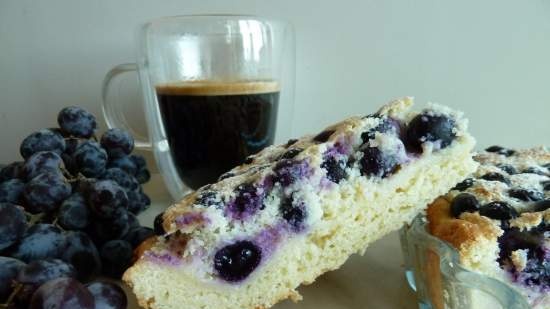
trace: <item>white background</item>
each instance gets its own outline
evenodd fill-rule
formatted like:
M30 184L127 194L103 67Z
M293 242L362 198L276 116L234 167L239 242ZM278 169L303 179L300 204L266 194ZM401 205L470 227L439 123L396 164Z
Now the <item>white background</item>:
M247 13L287 19L294 24L297 32L297 58L296 101L293 131L295 135L317 131L326 125L352 114L364 114L372 112L382 103L399 96L412 95L422 104L428 101L439 102L465 111L471 120L471 128L482 147L492 144L503 144L516 147L550 143L550 1L540 0L516 1L450 1L438 0L416 1L306 1L288 0L266 1L201 1L59 0L40 1L22 0L0 0L0 163L18 159L19 142L33 130L54 125L58 110L67 105L80 105L100 116L100 87L104 74L115 64L134 61L134 34L136 27L145 21L159 16L199 13Z

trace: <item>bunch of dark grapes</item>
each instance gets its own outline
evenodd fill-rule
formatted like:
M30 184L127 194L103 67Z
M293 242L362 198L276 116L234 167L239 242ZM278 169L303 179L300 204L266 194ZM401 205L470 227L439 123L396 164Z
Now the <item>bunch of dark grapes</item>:
M96 280L101 275L119 279L131 262L133 251L141 242L154 234L151 228L140 226L136 216L150 205L150 199L143 191L141 185L149 180L150 176L144 157L132 153L135 141L128 132L118 129L109 129L98 140L95 134L97 125L93 115L79 107L66 107L58 114L59 128L44 129L31 134L21 142L20 152L24 160L0 167L0 308L30 309L43 308L74 308L74 304L79 304L79 308L106 308L119 309L126 308L127 300L123 290L114 283Z

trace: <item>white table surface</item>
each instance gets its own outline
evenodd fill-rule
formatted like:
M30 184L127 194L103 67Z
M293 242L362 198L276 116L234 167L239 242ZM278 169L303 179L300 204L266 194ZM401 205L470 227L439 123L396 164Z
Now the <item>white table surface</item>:
M303 301L296 303L285 301L277 305L273 309L398 309L413 309L418 308L414 294L409 288L404 276L403 261L397 232L393 232L371 245L366 252L364 256L354 255L338 270L327 273L322 276L312 285L300 287L299 291L304 297ZM154 174L151 181L145 185L145 190L150 196L152 200L152 206L140 216L140 220L143 225L152 226L155 215L163 210L171 203L170 199L159 174ZM133 295L129 293L129 309L139 309ZM188 309L183 307L177 309Z

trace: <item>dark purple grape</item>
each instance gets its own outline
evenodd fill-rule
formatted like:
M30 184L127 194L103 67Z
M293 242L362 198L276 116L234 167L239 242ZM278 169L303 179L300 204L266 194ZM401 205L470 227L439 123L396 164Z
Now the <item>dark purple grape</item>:
M141 227L134 228L129 230L127 234L123 237L123 240L125 240L132 245L133 248L135 248L141 244L144 240L151 237L155 235L154 230L148 227L139 226Z
M21 269L25 268L25 263L13 258L0 256L0 303L4 303L12 292L13 290L13 283Z
M27 159L32 155L38 152L43 151L51 151L56 153L59 155L64 151L66 146L63 137L60 135L47 129L43 129L33 133L26 137L22 142L20 148L20 152L23 158Z
M146 168L144 168L137 171L135 176L138 182L141 184L147 183L150 180L151 176L150 171Z
M50 151L42 151L34 154L28 158L24 164L23 168L23 172L27 180L30 180L42 173L47 172L54 172L61 173L60 170L63 165L63 161L61 157L57 153Z
M99 178L106 180L112 180L116 182L120 186L126 190L135 190L139 187L139 183L135 178L124 171L122 169L113 167L106 169L102 176Z
M120 278L126 269L130 266L133 253L131 244L126 241L122 240L112 240L102 245L100 252L101 260L102 258L103 272L104 274L113 278Z
M95 178L100 176L104 173L107 163L108 158L107 153L104 149L102 149L98 143L93 141L85 141L79 145L73 154L74 163L79 172L85 176Z
M323 143L327 141L332 135L335 131L336 130L328 130L324 131L315 136L312 140L319 143Z
M95 218L87 230L89 234L97 245L102 244L110 240L122 238L129 230L128 211L123 208L119 208L114 212L114 216L108 219L100 218Z
M380 177L384 178L392 174L397 170L399 166L399 162L396 156L390 154L386 154L382 152L376 147L365 147L363 151L363 157L359 160L361 174L364 175Z
M457 219L462 213L467 212L475 212L479 210L480 205L477 199L474 195L467 193L460 193L455 197L451 203L450 207L451 213Z
M518 217L517 211L506 202L499 201L495 201L484 205L480 207L479 212L480 215L488 217L492 219L501 220L509 220Z
M5 202L15 204L21 204L22 200L22 193L25 185L23 181L19 179L15 178L16 179L11 179L4 182L0 183L0 204Z
M101 145L107 152L111 159L118 158L129 155L132 151L134 147L134 140L132 136L126 131L118 128L112 128L105 132L102 136L100 141Z
M514 154L515 152L515 150L505 148L501 146L495 145L493 146L491 146L485 149L485 151L495 153L497 153L505 156L508 157Z
M127 305L127 298L125 293L120 286L114 283L105 281L95 281L87 284L86 286L90 292L93 296L95 301L95 309L126 309Z
M539 201L544 199L544 195L542 192L530 189L520 189L515 188L513 189L508 190L508 195L515 198L519 199L523 201Z
M64 247L61 259L73 265L76 271L76 277L80 280L87 280L97 275L101 272L101 261L98 250L88 235L82 232L71 232L66 232L66 246Z
M58 115L57 121L62 130L67 134L76 137L84 138L88 138L92 136L96 129L97 125L95 117L90 113L83 109L79 107L73 106L62 108Z
M84 198L79 192L74 193L63 202L60 207L57 216L59 225L66 230L81 230L87 227L90 222L90 213L87 205Z
M107 167L110 168L117 168L121 169L130 175L136 175L138 168L136 167L136 163L128 156L123 156L125 157L116 158L109 161Z
M240 241L222 248L215 254L214 261L214 267L220 277L224 280L230 282L237 282L245 279L254 271L259 264L262 258L262 253L260 248L250 241Z
M31 299L29 309L94 309L94 299L92 294L80 283L74 279L70 278L59 278L47 282L41 286L39 288L34 294Z
M423 113L418 115L412 119L408 126L406 136L406 146L409 151L416 153L422 153L422 145L426 142L439 142L439 147L442 149L450 145L456 136L454 132L455 121L452 119L442 115L435 115L429 112L427 113Z
M12 204L8 203L0 203L0 251L12 245L16 242L20 240L24 235L27 227L27 220L24 211L20 208Z
M132 229L140 226L140 223L136 215L132 214L133 213L128 213L128 221L129 229Z
M325 169L326 171L326 175L329 180L333 182L338 183L347 176L345 169L345 163L342 161L337 161L335 158L331 157L327 159L321 164L321 168Z
M60 257L65 244L66 238L62 231L58 228L50 224L35 224L28 229L21 240L13 249L11 253L12 257L16 258L28 263L37 260Z
M88 204L96 215L102 218L112 218L116 215L116 211L121 208L126 210L128 206L128 197L124 190L115 182L111 180L101 180L94 183L88 195Z
M28 304L28 302L31 298L34 292L43 284L51 280L64 277L75 278L76 274L75 268L71 265L59 259L46 259L42 260L38 260L31 262L21 269L16 278L17 283L23 285L17 294L17 301L21 304Z
M490 172L480 177L482 179L489 181L497 181L510 185L510 180L503 175L499 173L494 172Z
M146 201L143 196L143 193L139 190L130 190L126 192L128 197L128 211L134 214L138 214L140 213L147 208Z
M34 214L36 213L53 211L57 209L63 200L65 200L71 193L71 187L67 181L60 174L53 172L47 172L38 175L25 185L23 195L25 202L25 209L29 212Z
M66 148L64 152L65 153L69 155L72 155L76 150L81 143L85 141L85 140L78 138L65 138Z
M5 166L0 169L0 182L3 182L8 180L17 178L22 179L24 178L23 171L23 166L24 162L20 162L18 161L9 164Z
M297 201L291 196L282 200L279 210L282 216L289 225L294 232L298 232L304 229L304 221L306 217L306 213L305 206L303 202Z
M142 155L134 154L132 154L128 156L131 161L133 162L136 167L137 170L139 170L147 167L146 160Z
M157 215L154 220L154 230L155 234L161 236L165 234L166 234L166 232L163 226L164 218L163 220L164 212L162 212Z

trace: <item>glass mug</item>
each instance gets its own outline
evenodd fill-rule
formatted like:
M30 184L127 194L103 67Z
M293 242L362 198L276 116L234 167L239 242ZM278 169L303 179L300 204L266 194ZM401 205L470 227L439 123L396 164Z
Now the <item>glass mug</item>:
M178 199L192 190L215 181L223 173L244 161L246 157L257 152L275 142L281 142L289 136L293 105L295 48L293 27L285 22L250 16L220 15L193 15L161 18L145 24L140 30L137 63L120 65L114 68L106 75L103 85L103 113L109 128L118 127L128 130L136 136L136 147L153 151L158 167L173 198ZM119 101L113 100L117 76L130 71L137 71L144 98L144 109L149 138L141 138L130 126Z

